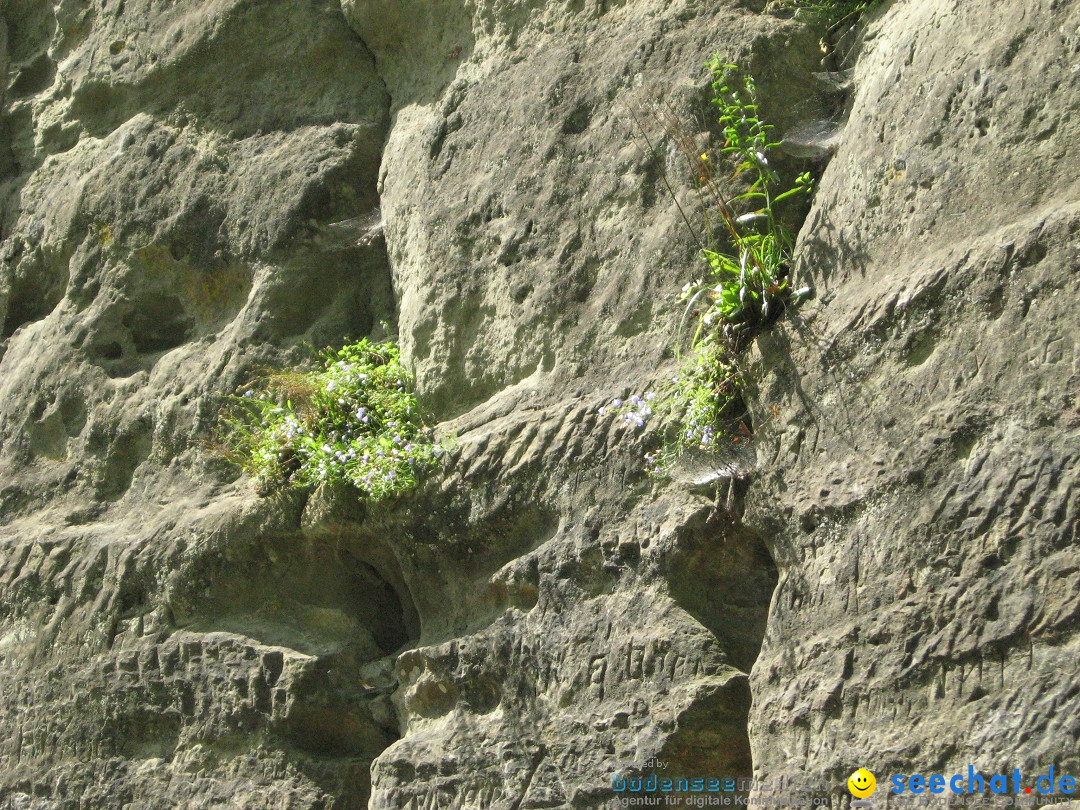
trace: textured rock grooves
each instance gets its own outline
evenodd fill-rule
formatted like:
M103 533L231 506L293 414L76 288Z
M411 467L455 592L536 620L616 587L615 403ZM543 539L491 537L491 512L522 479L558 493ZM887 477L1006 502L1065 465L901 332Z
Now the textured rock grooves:
M850 37L860 58L823 76L814 24L762 13L761 3L636 0L342 0L125 0L7 0L0 40L0 805L37 810L115 808L613 808L612 775L637 776L651 757L668 761L668 776L805 776L833 794L855 764L898 772L1078 771L1080 370L1075 325L1080 207L1080 6L1053 0L885 0ZM671 376L677 292L699 259L659 175L664 169L689 206L692 184L673 150L645 153L629 133L627 108L658 94L693 120L709 98L701 63L716 49L756 74L766 116L785 138L785 177L833 154L799 240L797 264L818 298L755 343L748 364L753 441L732 446L731 457L656 482L641 471L653 427L638 435L597 409ZM266 365L297 362L304 349L375 333L381 320L396 321L404 351L441 431L458 435L444 471L407 499L371 508L339 489L262 498L212 451L217 403ZM385 241L357 239L376 204L385 213Z
M807 77L797 43L813 34L735 9L657 12L648 3L570 8L500 4L441 12L431 4L313 4L219 1L187 5L144 3L14 3L5 8L4 182L0 450L4 555L0 576L0 803L33 808L156 807L604 807L612 802L612 774L636 775L648 757L666 758L671 775L750 774L749 677L777 576L761 538L738 524L739 503L714 502L712 487L658 486L641 472L640 444L596 410L632 377L646 384L666 358L670 292L693 257L650 158L628 144L616 101L693 74L723 30ZM370 333L396 315L424 397L460 441L444 477L399 504L365 509L348 490L261 499L211 452L216 402L266 364L296 361L303 343L323 345ZM386 213L386 239L359 246L357 227L380 200ZM688 104L701 98L698 78L677 90ZM368 49L369 42L393 96L393 109ZM519 106L495 117L504 97ZM642 211L657 225L639 233Z

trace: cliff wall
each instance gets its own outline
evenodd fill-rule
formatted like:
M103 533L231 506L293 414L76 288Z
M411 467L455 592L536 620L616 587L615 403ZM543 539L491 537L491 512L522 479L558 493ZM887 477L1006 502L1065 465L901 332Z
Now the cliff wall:
M803 776L839 799L847 773L862 764L876 771L1080 771L1078 468L1080 437L1076 313L1080 298L1080 6L1058 0L888 0L831 33L812 15L738 1L250 0L7 0L0 29L0 323L0 802L15 808L614 807L611 778L663 759L667 776ZM664 180L691 211L693 178L646 113L658 98L685 117L691 138L715 141L704 60L716 50L757 76L764 115L785 139L779 170L822 175L797 243L796 266L817 297L758 339L747 355L751 432L720 465L650 478L640 456L659 426L637 432L598 409L672 377L679 288L700 272L697 251ZM458 437L444 468L408 497L373 507L340 487L262 497L213 448L220 400L267 366L300 363L314 347L380 333L390 323L440 433ZM657 150L644 148L633 120L642 113Z

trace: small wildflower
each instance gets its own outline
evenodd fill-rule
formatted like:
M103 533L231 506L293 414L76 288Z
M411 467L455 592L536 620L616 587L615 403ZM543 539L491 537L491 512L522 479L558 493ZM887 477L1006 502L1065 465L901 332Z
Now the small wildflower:
M434 463L440 453L436 447L429 448L417 422L415 404L397 360L397 348L383 343L377 350L364 340L328 357L322 371L268 375L268 383L261 391L256 386L243 392L243 398L255 404L226 416L227 444L266 493L279 486L309 486L330 480L350 480L373 498L381 498L410 488L416 483L401 465L406 463L417 469ZM289 398L295 381L332 394L332 398L302 398L299 407ZM378 373L366 373L365 368L378 368Z

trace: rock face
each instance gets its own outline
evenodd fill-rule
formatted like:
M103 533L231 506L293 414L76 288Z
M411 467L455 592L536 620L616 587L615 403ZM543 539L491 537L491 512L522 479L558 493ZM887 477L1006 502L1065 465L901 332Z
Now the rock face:
M860 761L874 761L884 772L913 772L915 764L953 774L969 764L988 773L1080 770L1077 661L1080 596L1077 469L1080 458L1080 365L1076 346L1080 258L1078 190L1080 149L1075 111L1080 103L1080 8L1064 3L1027 3L1004 7L972 3L907 2L884 8L868 23L854 76L855 89L848 123L800 238L800 257L820 288L820 303L798 321L759 342L763 401L779 403L783 414L767 451L774 462L750 488L747 517L769 540L781 574L761 655L752 674L754 766L765 774L793 768L838 779Z
M750 3L318 0L135 2L8 0L0 29L0 324L0 806L19 808L515 808L616 806L612 776L640 776L652 757L667 762L664 776L805 776L836 797L857 765L881 772L1078 771L1080 367L1075 346L1080 276L1080 8L1057 0L883 1L848 32ZM699 272L696 249L665 183L693 213L692 179L649 113L657 97L690 121L705 119L710 91L702 62L716 50L756 75L765 114L784 138L783 174L825 169L798 242L797 267L818 297L757 341L747 357L751 438L703 471L680 466L669 481L647 477L640 458L658 427L638 433L597 409L673 375L678 289ZM407 498L374 507L334 487L263 498L214 451L220 401L267 366L300 362L315 347L380 333L382 320L396 332L439 433L458 437L444 469ZM380 206L383 234L357 238ZM685 124L704 148L712 124ZM820 37L840 39L823 66Z

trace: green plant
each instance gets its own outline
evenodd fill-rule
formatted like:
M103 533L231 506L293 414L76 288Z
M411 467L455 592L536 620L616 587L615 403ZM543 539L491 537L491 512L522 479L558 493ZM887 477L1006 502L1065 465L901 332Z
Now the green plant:
M659 406L675 416L664 437L664 443L659 453L646 455L647 467L654 472L662 472L685 453L707 452L714 453L722 449L726 443L742 441L739 433L745 411L741 396L744 379L736 357L729 342L712 335L699 342Z
M679 210L699 245L706 267L704 274L683 287L681 300L686 303L676 339L678 355L684 360L680 375L662 393L656 411L668 413L675 428L667 433L664 449L646 458L651 469L660 471L686 451L717 451L725 441L741 441L740 431L746 431L742 393L744 379L738 357L749 340L811 294L810 287L793 288L790 262L794 239L782 222L780 203L813 192L810 173L801 173L790 186L784 186L768 155L779 144L772 140L773 127L761 119L756 85L752 76L715 55L706 63L712 77L713 103L724 140L719 150L701 152L670 107L662 105L655 115L684 156L692 174L705 227L700 236L680 205ZM636 395L628 401L615 400L628 424L643 425ZM639 131L651 151L655 151L640 118L634 115ZM687 323L697 320L691 337L686 340ZM662 178L678 204L666 174ZM688 356L683 356L683 344L688 344Z
M349 482L375 501L407 491L416 485L418 473L435 464L441 450L423 429L409 378L400 361L398 348L392 343L373 344L365 339L335 351L325 350L319 367L311 371L273 371L258 378L243 394L230 397L222 414L220 434L228 458L252 475L262 495L284 487L306 487L322 483Z
M683 150L699 180L698 190L709 234L716 232L712 219L719 216L729 243L724 247L701 246L709 270L704 277L683 287L683 298L687 303L686 313L698 312L702 315L694 345L713 327L727 325L731 334L751 334L775 320L786 306L796 304L810 293L805 289L792 293L788 267L794 240L777 215L777 204L793 196L810 194L813 186L809 172L799 175L791 187L780 191L780 178L769 162L768 153L779 144L769 140L773 127L760 118L755 80L714 55L707 64L712 74L713 101L725 141L719 152L735 165L731 180L743 180L744 188L729 198L714 167L718 161L707 153Z

